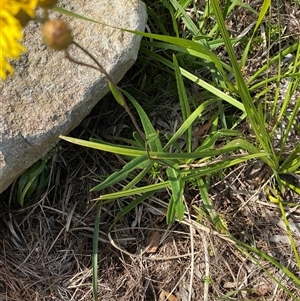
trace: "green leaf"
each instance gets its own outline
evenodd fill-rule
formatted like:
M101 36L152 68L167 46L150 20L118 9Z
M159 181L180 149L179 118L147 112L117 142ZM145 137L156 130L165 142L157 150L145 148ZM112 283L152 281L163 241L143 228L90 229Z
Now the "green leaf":
M166 219L168 224L173 223L175 219L176 215L179 221L183 220L185 208L183 202L183 193L184 183L182 180L180 173L179 165L175 163L172 167L168 167L166 171L168 176L169 181L171 188L172 194L168 208L167 213Z
M120 219L128 213L142 202L152 195L153 195L154 192L151 191L151 192L144 193L144 194L138 197L134 200L132 201L124 208L122 210L117 216L114 220L112 224L110 225L109 230L110 231Z
M143 126L144 131L146 135L147 143L148 144L151 151L162 151L162 145L158 135L153 126L150 120L147 115L143 109L139 104L130 94L125 91L122 90L124 94L129 99L136 109L138 113Z
M191 114L191 112L187 95L185 87L176 56L173 53L173 59L175 74L177 85L177 89L183 118L184 122ZM190 125L187 129L186 136L187 151L191 153L192 147L192 128Z
M174 10L173 9L168 0L161 0L161 1L165 7L166 7L169 12L169 16L171 17L172 21L173 28L176 36L178 37L179 35L178 23L176 19ZM168 30L170 30L169 27ZM166 35L169 36L169 34Z
M292 173L297 171L300 167L300 154L299 149L300 151L300 145L299 145L294 149L298 149L298 151L294 152L288 156L288 157L279 168L279 173L284 174Z
M295 241L292 234L287 217L287 212L286 214L283 204L279 197L279 206L282 218L286 227L286 231L289 237L291 249L293 250L294 255L294 259L298 267L298 270L300 270L300 262L298 252L296 246Z
M206 211L208 213L213 224L217 229L223 233L227 233L228 231L228 229L224 226L211 201L209 197L208 191L206 186L203 180L203 178L200 178L196 181L198 182L198 186L203 202L203 206Z
M137 194L143 194L149 192L154 192L167 187L170 185L169 181L167 181L163 182L149 185L143 187L133 188L128 190L124 190L117 192L112 193L103 195L101 195L98 199L102 201L107 200L111 201L112 200L123 197L128 197ZM105 203L107 202L103 202L103 204Z
M282 184L296 192L300 197L300 178L298 179L297 180L297 175L294 175L295 179L295 181L298 181L298 186L294 185L294 182L293 184L289 181L287 181L281 178L281 180ZM292 176L293 178L293 173Z
M299 290L300 286L300 280L298 276L293 274L291 271L279 262L269 255L252 246L249 245L238 240L233 237L230 238L236 243L236 244L243 253L245 254L253 261L259 266L260 266L263 271L267 273L270 278L275 282L288 294L295 300L299 300L296 296L289 292L285 285L284 285L275 277L262 265L260 264L259 260L263 259L267 261L292 280L292 282ZM255 256L251 255L251 253L253 253L257 255Z
M248 160L255 159L265 156L265 154L260 153L256 154L255 154L237 157L229 157L223 160L217 161L208 162L206 163L208 164L203 164L199 163L199 167L197 169L197 163L194 163L192 169L185 169L181 171L181 174L184 181L193 180L197 179L200 177L206 176L218 172L235 165L239 164ZM206 160L207 161L211 157L207 157Z
M196 26L193 21L182 6L175 0L169 0L173 6L177 11L176 18L178 18L179 17L179 13L180 11L180 18L191 32L192 32L194 37L196 35L199 33L199 29Z
M100 143L92 142L70 137L64 136L60 136L60 138L75 144L84 146L117 154L137 157L147 155L153 160L183 160L196 159L208 157L208 158L237 150L243 148L253 153L258 149L245 140L239 139L234 140L220 149L205 151L201 152L185 153L178 153L156 152L149 152L118 146L108 145ZM267 153L261 153L262 159L263 160L268 162L267 156L271 155Z
M280 63L280 60L284 57L288 56L288 55L293 53L299 49L299 42L297 42L283 50L277 55L272 58L269 59L266 64L264 64L253 76L252 75L248 81L249 84L254 82L269 68L273 65L276 64ZM258 81L260 82L256 84L258 85L253 85L250 90L252 90L256 89L260 86L259 83L262 82L264 86L265 85L264 81ZM277 76L273 78L277 79Z
M145 149L145 140L140 136L138 132L134 132L133 135L133 137L137 143L137 145L138 145L143 149Z
M122 146L116 146L116 145L99 142L94 142L96 140L92 139L93 141L89 141L76 138L69 137L61 135L60 138L66 141L82 146L100 150L112 153L134 157L142 156L146 154L147 153L143 150L139 150L135 148Z
M257 22L256 23L256 24L250 39L249 40L244 50L243 55L241 61L241 66L245 66L246 62L250 47L252 43L254 37L259 26L263 20L270 6L271 2L271 0L264 0L264 1L261 7Z
M194 121L198 119L199 115L211 104L215 103L215 100L208 100L204 102L193 112L189 116L183 123L178 130L174 133L172 137L164 147L164 150L167 150L170 146L171 145L178 140L179 136L180 137L190 128Z
M235 99L231 96L210 84L203 80L186 70L180 67L180 71L182 75L201 87L213 94L217 96L219 98L229 103L244 112L245 110L243 103ZM155 53L151 53L150 51L146 50L143 51L148 54L158 61L173 69L174 69L174 64L168 60L159 55Z
M23 173L19 180L18 184L17 197L19 203L21 207L23 206L26 198L30 197L30 196L36 188L38 183L38 179L37 177L44 171L46 167L45 162L44 160L39 160L33 165Z
M222 137L238 137L242 136L242 133L238 131L234 130L233 130L222 129L214 133L209 134L202 143L196 150L195 148L195 152L201 152L215 147L215 143L218 142L216 141Z
M98 185L92 188L91 191L99 191L111 186L127 178L130 173L134 170L139 168L143 169L153 164L152 160L149 159L147 155L137 157L133 159L125 165L122 169L122 170L115 172L108 177L108 178Z
M114 84L109 81L108 80L110 90L112 93L114 97L121 106L124 106L124 99L121 92L120 93L120 89Z
M267 134L265 123L259 117L258 112L255 107L251 97L246 83L243 77L239 64L238 64L235 52L230 42L229 34L226 27L219 4L217 0L211 0L215 15L217 21L226 46L226 49L230 58L233 68L239 93L243 102L246 113L256 137L256 139L260 142L261 146L266 153L270 153L272 155L268 161L268 165L273 169L277 169L278 165L278 161L273 149L268 132Z
M92 267L93 273L92 277L93 285L93 299L94 301L98 301L98 250L99 230L100 218L102 205L100 202L97 206L97 213L96 213L94 229L93 236L93 244L92 263Z
M163 35L169 35L165 27L165 25L164 23L154 10L151 7L147 6L147 10L148 16L149 17L154 20L155 25L159 28L160 32L162 32Z
M136 185L138 183L144 179L150 171L153 165L149 165L149 166L145 168L134 177L123 189L124 191L130 189Z

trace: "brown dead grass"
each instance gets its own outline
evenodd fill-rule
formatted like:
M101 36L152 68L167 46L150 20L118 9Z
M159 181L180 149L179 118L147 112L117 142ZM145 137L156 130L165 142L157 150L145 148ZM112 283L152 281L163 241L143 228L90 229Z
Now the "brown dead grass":
M280 271L251 252L252 259L240 250L233 238L252 245L271 256L299 276L299 270L292 254L285 227L277 206L267 201L264 189L267 179L257 185L248 181L244 174L246 166L240 166L225 175L212 186L210 196L217 211L226 221L230 236L216 232L209 220L203 217L200 223L196 222L197 214L193 206L201 207L202 201L198 193L191 188L185 192L188 206L184 221L167 227L164 216L169 195L161 193L146 201L120 220L112 232L108 232L109 227L120 210L132 200L128 199L117 200L102 207L99 241L98 281L99 300L115 301L130 300L184 301L191 300L266 300L271 301L292 300L284 290L269 277L268 272L300 299L300 289L294 286ZM43 193L32 198L25 207L20 209L16 203L14 185L0 196L1 211L0 250L0 301L65 300L92 301L92 238L96 212L95 200L98 194L89 192L104 176L122 167L122 159L114 156L60 142L49 166L49 186ZM131 125L121 108L117 107L112 99L107 97L96 106L93 111L71 135L88 140L89 136L109 138L113 135L124 134ZM299 223L300 209L287 209L289 222L293 227L294 238L299 249ZM155 112L163 112L172 107L173 96L164 95L163 109L154 108ZM244 27L233 19L229 22L234 36L239 33ZM123 81L124 86L143 86L142 75L134 83ZM289 191L286 196L290 201L299 202ZM285 10L297 15L289 5L284 2ZM148 94L138 95L146 102L151 99ZM261 60L254 56L252 66L260 64ZM247 14L243 14L244 24L251 22ZM160 97L162 90L151 96L152 100ZM290 24L287 20L287 34L291 33ZM241 12L235 11L236 19Z

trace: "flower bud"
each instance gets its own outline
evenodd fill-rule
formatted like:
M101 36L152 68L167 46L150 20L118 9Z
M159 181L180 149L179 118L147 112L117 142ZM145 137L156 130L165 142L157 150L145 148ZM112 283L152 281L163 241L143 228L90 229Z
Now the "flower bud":
M61 20L51 20L53 21L48 21L44 23L43 28L43 35L45 43L51 48L55 50L61 50L66 49L72 44L73 40L72 34L70 29L68 27L67 23Z
M58 0L39 0L37 5L43 8L51 8L56 5L57 1Z

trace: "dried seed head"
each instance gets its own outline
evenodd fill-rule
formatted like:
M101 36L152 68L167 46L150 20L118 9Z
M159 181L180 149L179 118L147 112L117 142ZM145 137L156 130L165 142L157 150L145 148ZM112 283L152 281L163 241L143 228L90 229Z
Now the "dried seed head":
M61 50L66 49L72 44L73 40L72 33L68 26L64 21L58 20L52 20L44 23L43 28L43 35L45 43L51 48L55 50Z

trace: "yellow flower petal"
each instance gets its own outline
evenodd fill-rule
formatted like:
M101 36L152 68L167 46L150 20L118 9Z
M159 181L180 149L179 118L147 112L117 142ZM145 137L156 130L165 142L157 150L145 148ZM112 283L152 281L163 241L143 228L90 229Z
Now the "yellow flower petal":
M0 0L1 9L3 9L8 10L11 14L15 15L21 10L22 10L28 14L29 16L33 18L34 16L34 12L35 8L37 5L38 0Z
M0 0L0 78L6 79L7 73L13 73L13 69L8 60L20 58L20 54L26 50L20 43L23 37L22 31L22 27L20 23L14 16L21 10L27 13L30 17L34 18L34 10L37 4L37 0Z

